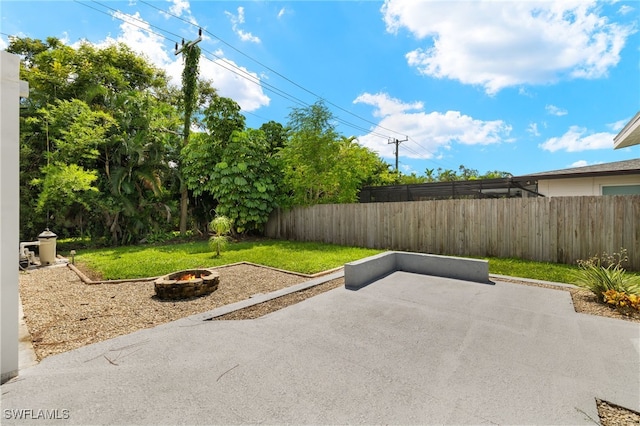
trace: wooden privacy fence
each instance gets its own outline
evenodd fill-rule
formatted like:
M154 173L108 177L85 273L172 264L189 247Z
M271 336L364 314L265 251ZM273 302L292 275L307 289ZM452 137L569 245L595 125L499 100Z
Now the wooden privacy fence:
M628 269L640 270L640 196L593 196L497 199L467 199L386 203L346 204L319 205L274 211L265 227L267 237L304 241L313 241L372 248L465 256L511 257L540 261L573 264L579 259L585 259L595 254L618 252L622 247L627 249L629 260Z

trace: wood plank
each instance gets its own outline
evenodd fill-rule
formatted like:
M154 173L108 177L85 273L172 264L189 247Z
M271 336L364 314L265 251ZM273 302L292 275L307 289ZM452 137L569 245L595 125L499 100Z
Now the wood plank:
M265 226L265 234L270 237L306 241L323 241L339 244L446 254L529 258L533 260L572 263L579 259L604 252L613 253L624 247L628 250L631 268L640 269L640 196L588 197L566 197L482 200L476 199L336 205L322 205L274 210Z

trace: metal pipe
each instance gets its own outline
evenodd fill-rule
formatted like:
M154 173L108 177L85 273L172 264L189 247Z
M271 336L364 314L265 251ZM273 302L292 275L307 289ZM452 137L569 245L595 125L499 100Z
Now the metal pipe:
M21 242L19 245L19 261L27 260L27 266L37 263L35 261L35 253L27 249L27 247L34 246L40 246L40 241L33 241L31 242Z

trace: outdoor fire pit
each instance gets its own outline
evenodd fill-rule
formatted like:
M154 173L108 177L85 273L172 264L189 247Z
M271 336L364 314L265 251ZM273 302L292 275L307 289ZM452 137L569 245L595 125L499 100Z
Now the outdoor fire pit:
M175 272L161 277L155 280L155 291L158 298L165 300L178 300L192 298L210 294L218 288L219 280L219 273L204 269L193 269Z

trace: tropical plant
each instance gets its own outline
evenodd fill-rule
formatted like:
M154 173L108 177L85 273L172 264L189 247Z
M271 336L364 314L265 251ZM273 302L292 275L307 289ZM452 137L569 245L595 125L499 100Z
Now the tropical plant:
M241 107L232 99L215 95L210 97L208 106L203 113L203 121L206 127L207 132L216 143L223 146L230 140L234 131L240 131L245 129L245 118L241 113Z
M225 216L217 216L210 222L209 226L214 235L211 236L209 240L209 246L211 249L216 251L216 256L220 256L221 251L226 247L229 242L230 238L228 234L230 233L232 226L232 221Z
M342 136L335 130L333 115L323 102L320 101L308 107L293 109L289 116L289 137L285 145L278 153L283 163L284 181L291 194L289 201L291 205L308 205L324 203L342 203L355 202L360 188L368 183L375 183L377 173L388 174L388 166L380 161L379 157L372 151L358 144L355 138Z
M606 304L616 308L621 314L630 315L640 312L640 296L635 294L629 294L611 289L603 293L604 298L603 299Z
M21 153L20 157L21 235L29 239L47 224L61 236L90 235L95 238L110 236L113 243L120 244L140 240L150 233L170 231L173 227L173 214L177 188L172 186L175 174L169 154L177 152L180 119L177 108L177 97L168 89L166 75L121 43L99 48L85 42L71 48L53 37L43 41L13 38L7 50L22 56L21 78L29 82L30 96L21 107Z
M103 226L99 234L110 235L113 244L123 244L145 239L149 234L172 231L176 209L175 195L165 182L172 182L172 169L166 158L173 146L179 143L176 134L164 131L176 127L180 121L174 109L146 92L121 92L105 100L106 104L117 122L117 131L113 132L101 153L99 168L101 175L101 196L97 212L102 216L100 222Z
M599 301L606 302L604 296L608 291L612 290L619 293L625 293L629 295L640 295L640 279L636 276L626 274L622 265L628 261L627 253L626 249L621 248L619 252L611 254L603 253L600 255L595 255L585 260L578 260L579 271L576 274L576 284L593 292Z
M261 231L271 212L278 204L281 193L279 183L281 173L277 157L274 156L262 130L248 129L244 131L235 131L229 141L217 150L218 154L217 158L213 158L211 151L206 149L207 141L202 138L188 150L189 158L187 165L190 188L196 196L208 192L217 200L216 210L218 214L226 216L232 221L236 232ZM213 166L207 165L215 161Z

